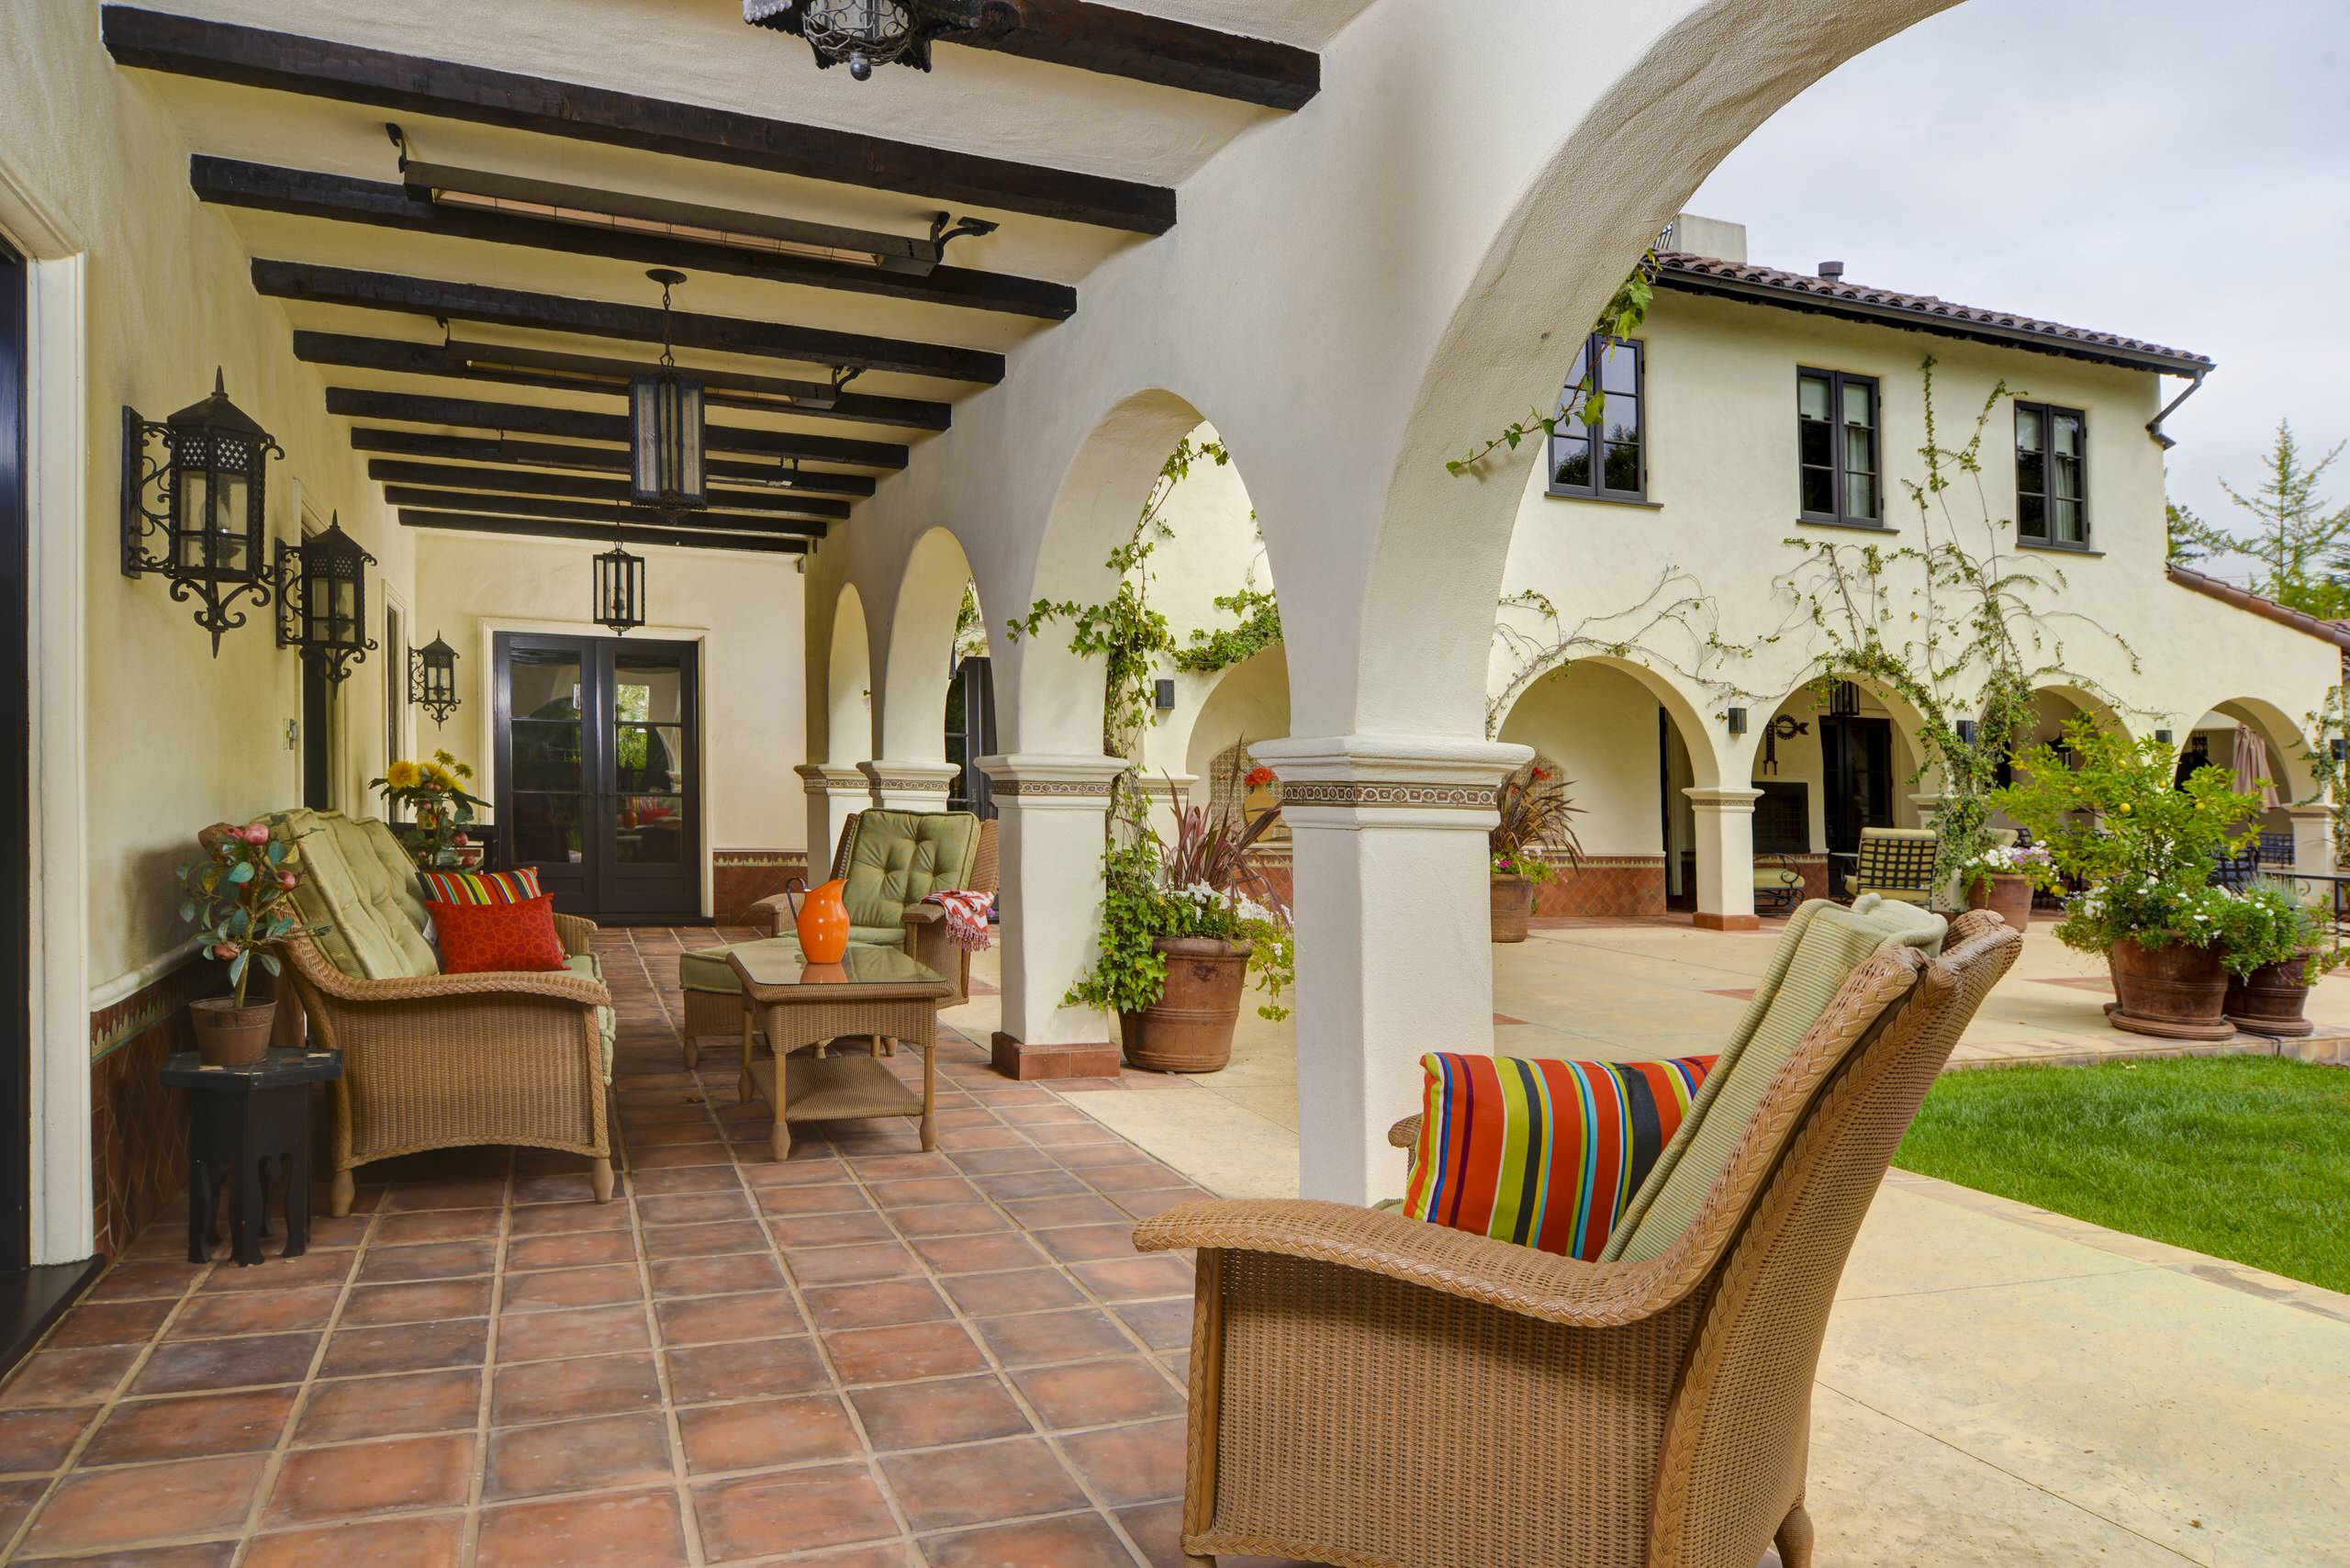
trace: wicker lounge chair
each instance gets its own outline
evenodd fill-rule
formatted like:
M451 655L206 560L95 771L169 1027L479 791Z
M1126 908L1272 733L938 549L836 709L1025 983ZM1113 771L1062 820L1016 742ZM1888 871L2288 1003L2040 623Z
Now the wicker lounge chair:
M1809 1568L1814 1531L1803 1506L1812 1382L1832 1297L1855 1234L1916 1109L1980 1001L2014 961L2021 938L1992 913L1960 915L1940 959L1896 944L1863 961L1780 1066L1688 1223L1662 1251L1636 1261L1583 1263L1381 1211L1305 1201L1199 1203L1173 1209L1137 1228L1142 1250L1199 1249L1182 1551L1196 1568L1226 1552L1384 1568L1751 1568L1774 1540L1786 1568ZM1416 1117L1393 1136L1416 1143Z
M941 1006L957 1006L968 997L970 954L950 941L942 908L921 902L932 892L957 890L994 893L1001 879L996 823L964 812L923 812L876 810L852 815L845 822L829 876L847 881L853 942L902 947L918 961L946 977L956 991ZM732 946L684 952L678 962L683 1002L682 1056L688 1070L698 1064L700 1036L720 1035L731 1043L738 1039L743 1017L740 986L727 961ZM767 940L796 945L789 895L778 894L753 906L772 932Z
M609 1096L614 1022L611 1002L590 946L594 923L557 914L554 921L570 962L564 971L443 975L423 934L427 916L410 860L384 823L298 810L271 819L278 834L297 841L308 872L294 901L308 924L330 925L324 936L289 945L286 968L319 1044L342 1053L345 1072L334 1084L332 1214L347 1215L354 1197L354 1170L370 1162L429 1149L483 1145L513 1145L571 1151L589 1158L596 1199L609 1202L613 1186Z

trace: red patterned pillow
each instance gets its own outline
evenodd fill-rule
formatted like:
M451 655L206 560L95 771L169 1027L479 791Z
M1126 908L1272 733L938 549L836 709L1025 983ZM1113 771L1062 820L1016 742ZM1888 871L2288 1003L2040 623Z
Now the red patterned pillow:
M438 934L443 973L546 971L565 969L566 955L554 924L551 894L512 903L478 905L436 902L427 904Z

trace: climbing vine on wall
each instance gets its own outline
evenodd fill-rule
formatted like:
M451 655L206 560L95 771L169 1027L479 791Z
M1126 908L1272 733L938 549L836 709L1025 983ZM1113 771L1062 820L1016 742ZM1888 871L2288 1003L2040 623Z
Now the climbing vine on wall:
M1253 582L1232 594L1214 599L1214 607L1236 616L1236 627L1195 630L1191 633L1189 645L1173 655L1176 667L1191 675L1211 675L1241 663L1282 642L1282 622L1276 595L1255 588Z
M1721 704L1760 699L1729 677L1729 670L1778 639L1774 635L1743 644L1726 641L1719 633L1719 605L1686 571L1667 566L1641 599L1620 610L1590 616L1569 626L1552 599L1532 588L1503 597L1494 632L1495 647L1509 660L1507 676L1487 703L1485 727L1492 739L1517 700L1534 683L1583 657L1603 655L1636 660L1651 667L1678 675ZM1532 628L1511 621L1508 611L1530 612Z
M1539 407L1446 465L1449 472L1456 477L1474 473L1497 451L1513 451L1539 431L1546 439L1556 435L1559 425L1568 417L1579 417L1587 427L1597 428L1604 420L1606 398L1599 382L1600 364L1589 361L1572 398L1562 398L1557 412L1544 414ZM1607 352L1612 353L1615 340L1627 339L1641 330L1652 302L1657 257L1653 248L1647 252L1613 296L1592 330L1609 340Z

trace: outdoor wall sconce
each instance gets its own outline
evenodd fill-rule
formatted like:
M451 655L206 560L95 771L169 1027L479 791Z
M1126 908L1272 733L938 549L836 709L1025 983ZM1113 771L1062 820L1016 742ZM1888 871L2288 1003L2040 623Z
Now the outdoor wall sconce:
M611 551L594 558L594 619L618 636L644 624L645 561L630 554L617 543Z
M330 682L339 684L347 678L352 666L379 645L366 635L365 568L376 559L341 531L336 515L323 532L305 539L299 545L279 542L275 573L279 587L278 646L294 646Z
M455 667L459 655L438 633L431 644L409 649L409 701L431 716L437 726L444 726L447 717L462 705L455 689Z
M2160 744L2165 745L2175 745L2174 731L2165 728L2154 731L2154 738Z
M1831 688L1830 705L1830 716L1841 718L1856 717L1860 711L1860 690L1854 683L1848 681L1838 681Z
M632 498L637 504L655 508L671 516L703 508L708 503L703 384L680 375L676 366L671 338L671 288L688 280L683 273L656 268L646 274L662 286L663 345L658 374L632 378L630 383L632 476Z
M268 458L285 456L276 441L227 398L224 375L217 370L214 394L158 423L142 420L135 409L123 408L122 574L130 577L159 572L168 577L173 601L197 600L196 622L210 633L216 659L223 633L245 624L247 614L230 607L249 594L254 609L266 606L276 577L266 554L265 476ZM150 554L146 541L154 532L162 535L162 553ZM161 443L162 457L150 455L150 443Z
M1975 719L1958 719L1954 726L1957 737L1962 745L1971 748L1976 744L1980 725Z
M1726 717L1729 732L1733 736L1742 736L1748 732L1748 710L1741 706L1733 706L1727 709Z
M1176 705L1176 683L1173 679L1162 678L1155 681L1155 705L1158 711L1163 712L1173 711Z

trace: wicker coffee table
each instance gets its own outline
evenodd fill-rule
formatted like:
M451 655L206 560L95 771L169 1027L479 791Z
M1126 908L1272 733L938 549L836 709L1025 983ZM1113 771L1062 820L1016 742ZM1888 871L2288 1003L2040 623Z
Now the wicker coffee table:
M934 1148L935 1016L937 1006L954 994L949 980L895 948L852 946L843 964L808 965L789 944L739 948L729 957L744 995L741 1092L745 1103L756 1093L776 1114L770 1149L778 1160L789 1158L792 1123L890 1116L919 1117L923 1149ZM902 1080L877 1053L884 1038L919 1047L923 1062L920 1091ZM860 1036L874 1043L875 1050L830 1051L831 1041ZM758 1052L754 1035L763 1029L769 1052Z

